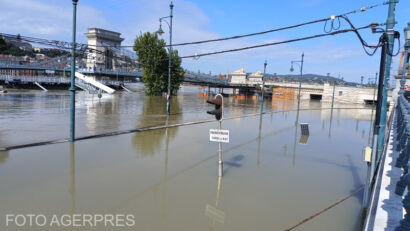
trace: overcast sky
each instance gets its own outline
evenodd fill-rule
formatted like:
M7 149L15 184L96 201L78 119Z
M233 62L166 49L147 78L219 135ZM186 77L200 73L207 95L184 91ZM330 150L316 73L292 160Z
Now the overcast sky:
M323 18L383 2L375 0L346 0L342 1L326 0L290 0L286 1L236 0L174 0L173 43L212 39L273 29ZM290 60L300 60L301 52L305 53L304 73L312 73L325 75L329 72L333 76L341 75L345 80L360 82L360 76L373 77L379 68L380 52L371 57L365 54L359 41L353 33L348 33L295 43L198 58L198 60L190 59L183 59L183 67L190 70L215 74L231 72L242 67L248 72L262 71L264 59L268 62L267 73L289 74ZM132 45L136 36L147 31L157 31L159 24L158 18L169 15L169 1L165 0L79 0L77 22L77 40L86 43L85 33L89 27L97 27L120 32L125 39L122 45ZM35 37L67 41L71 41L72 11L72 0L0 0L0 32ZM182 47L177 48L181 56L229 49L303 37L323 33L324 22L310 26L252 37L215 43ZM387 17L388 6L386 5L348 16L356 27L364 26L373 22L384 23ZM400 0L396 9L396 29L402 34L404 28L410 20L410 3L405 0ZM360 32L369 44L375 44L381 34L372 34L370 30L365 30ZM169 43L168 27L163 24L165 42ZM392 67L393 73L397 71L399 59L395 58ZM341 22L341 28L348 28L347 23ZM403 46L403 34L401 38Z

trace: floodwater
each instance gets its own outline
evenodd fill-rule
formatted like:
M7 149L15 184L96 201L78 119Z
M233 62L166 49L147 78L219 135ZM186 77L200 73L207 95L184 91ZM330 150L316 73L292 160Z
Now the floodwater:
M295 102L275 100L265 100L264 111L277 111L267 114L226 120L222 121L222 128L230 131L230 143L222 144L224 176L218 179L218 144L209 141L209 129L217 128L218 123L212 122L78 141L73 144L63 143L0 152L0 230L239 230L285 230L352 193L363 185L366 174L366 165L362 159L362 150L370 141L371 109L360 105L336 105L335 108L358 108L354 109L323 109L331 106L315 101L302 101L301 107L308 110L295 110ZM211 119L204 111L211 109L204 98L199 98L199 88L186 86L172 102L171 115L167 121L163 97L144 97L141 86L137 86L137 93L122 93L111 96L105 96L101 99L81 91L77 96L77 135L81 136L128 129ZM67 92L14 92L0 96L0 147L68 137L69 96ZM27 225L20 227L13 223L6 226L6 214L44 214L49 220L53 215L62 216L66 214L126 214L134 216L135 226L113 227L101 224L96 227L58 227ZM294 230L360 230L362 196L361 192L353 197L302 225ZM258 99L237 99L225 98L226 116L242 115L260 112ZM301 137L299 123L309 123L310 137Z

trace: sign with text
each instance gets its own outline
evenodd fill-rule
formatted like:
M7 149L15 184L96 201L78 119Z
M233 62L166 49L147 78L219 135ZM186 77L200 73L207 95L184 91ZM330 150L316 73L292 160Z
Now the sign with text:
M229 143L229 130L209 129L211 130L209 131L210 137L210 141L216 142L220 142Z

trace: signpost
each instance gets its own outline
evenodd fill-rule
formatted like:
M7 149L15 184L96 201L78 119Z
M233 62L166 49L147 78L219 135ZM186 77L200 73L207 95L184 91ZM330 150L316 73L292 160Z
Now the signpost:
M223 97L221 94L217 94L213 100L207 100L207 104L208 103L215 105L215 109L211 111L207 111L208 114L215 115L216 120L219 122L219 128L217 129L211 129L210 132L210 141L217 142L218 142L218 151L219 155L218 162L218 177L222 177L223 173L223 169L222 154L221 142L228 143L229 143L229 131L227 130L221 130L221 125L223 118Z

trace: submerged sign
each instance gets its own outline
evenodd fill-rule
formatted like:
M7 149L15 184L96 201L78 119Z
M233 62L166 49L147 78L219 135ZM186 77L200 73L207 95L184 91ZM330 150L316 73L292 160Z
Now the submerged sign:
M209 131L210 137L210 141L216 142L220 142L229 143L229 130L209 129L211 130Z

